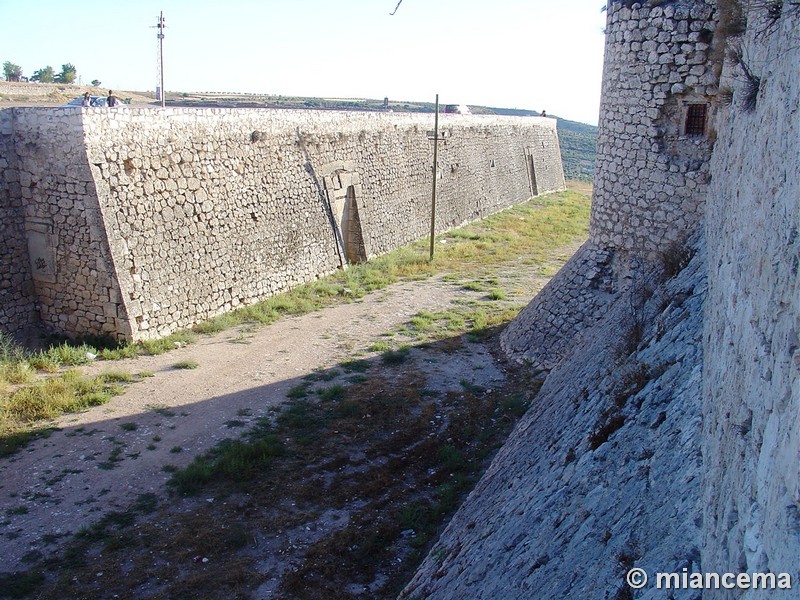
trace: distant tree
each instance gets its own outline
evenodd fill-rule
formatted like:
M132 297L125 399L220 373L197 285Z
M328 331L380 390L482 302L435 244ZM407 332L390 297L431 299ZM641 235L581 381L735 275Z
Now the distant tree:
M34 73L31 77L31 81L46 83L51 83L54 81L55 73L53 68L49 65L45 67L34 72Z
M70 63L62 65L62 69L60 73L55 77L55 82L59 83L63 83L70 84L74 82L77 77L77 72L75 66Z
M20 66L10 62L11 61L6 61L3 65L4 78L8 81L12 81L19 82L22 76L22 69Z
M91 81L91 85L95 87L99 87L100 86L102 82L100 80L96 79L95 79Z

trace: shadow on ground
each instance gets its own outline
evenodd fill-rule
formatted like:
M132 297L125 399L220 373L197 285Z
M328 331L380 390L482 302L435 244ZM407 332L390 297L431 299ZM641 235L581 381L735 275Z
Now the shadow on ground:
M181 419L197 408L155 409L134 416L63 429L44 442L59 445L58 464L40 466L44 476L40 491L23 497L4 494L5 536L10 541L28 538L20 570L0 577L2 597L73 598L393 598L400 591L443 526L528 406L540 384L503 362L495 345L496 329L477 339L459 336L343 363L337 367L211 399L230 410L212 412L224 420L204 425L219 441L212 449L191 460L191 441L181 429ZM81 472L91 472L92 484L76 507L48 501ZM26 532L26 520L39 510L53 513L49 532ZM156 444L175 444L169 465L148 460L148 448ZM108 451L81 455L81 438L102 435ZM158 470L162 485L146 489L136 487L137 472ZM128 488L112 506L103 501L114 485Z

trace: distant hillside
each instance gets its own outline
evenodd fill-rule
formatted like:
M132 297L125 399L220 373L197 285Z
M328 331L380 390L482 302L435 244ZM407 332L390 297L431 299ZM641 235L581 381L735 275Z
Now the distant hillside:
M562 119L558 119L557 125L561 148L562 160L566 179L589 180L593 179L594 172L597 131L597 127L582 123Z

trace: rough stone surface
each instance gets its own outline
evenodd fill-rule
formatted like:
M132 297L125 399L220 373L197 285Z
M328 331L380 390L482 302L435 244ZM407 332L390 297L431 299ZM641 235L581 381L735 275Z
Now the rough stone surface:
M519 361L535 365L539 368L549 370L559 363L572 348L572 340L580 331L594 324L603 316L618 293L618 283L614 275L615 254L612 250L602 249L588 240L558 273L555 284L546 286L504 331L500 342L504 351Z
M704 54L713 40L716 18L715 1L680 0L665 8L654 2L629 7L630 3L608 2L606 44L597 147L597 172L594 182L593 209L591 219L591 240L600 247L651 253L662 250L671 242L685 239L700 223L708 176L708 161L713 144L713 131L708 127L705 135L685 136L686 110L695 103L707 106L709 124L714 113L718 74Z
M6 171L6 196L14 206L23 205L29 253L9 244L2 260L21 264L30 261L40 319L50 329L70 335L105 334L133 340L156 337L264 298L361 260L383 253L428 234L430 226L432 143L427 136L431 115L235 109L98 109L62 108L0 110L12 130L13 148L7 142L1 159L16 161ZM565 188L554 119L446 115L440 120L445 139L440 142L436 226L438 233L540 194ZM11 319L0 326L13 332L21 323Z
M36 303L28 253L25 219L24 200L20 192L21 188L17 169L13 135L13 112L0 110L0 325L0 331L15 335L21 335L37 321Z
M727 81L734 89L734 103L723 111L718 123L719 138L712 163L713 179L709 190L707 229L710 273L704 335L706 358L704 369L705 394L703 452L707 467L705 475L704 566L711 570L791 572L794 598L800 585L800 314L800 102L798 66L800 59L800 11L786 4L784 18L770 29L758 15L751 15L749 31L742 42L752 65L763 65L757 73L762 82L754 111L743 111L740 102L746 93L740 72L732 71ZM777 593L750 591L744 598L774 598ZM709 598L735 597L721 592L707 592Z

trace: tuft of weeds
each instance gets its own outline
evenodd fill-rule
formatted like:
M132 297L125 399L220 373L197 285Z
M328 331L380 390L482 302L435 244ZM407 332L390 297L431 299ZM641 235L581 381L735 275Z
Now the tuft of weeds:
M386 341L377 341L370 345L368 349L371 352L384 352L391 351L393 347L391 343Z
M530 405L530 400L527 399L525 394L520 391L502 399L499 403L499 409L501 413L511 415L516 418L522 417L525 413ZM541 386L541 381L538 385Z
M404 346L396 350L388 350L383 353L381 357L384 364L389 365L397 365L405 362L409 357L410 349L408 346Z
M464 467L464 458L462 454L454 445L447 444L440 447L438 451L438 458L443 468L448 471L457 471Z
M309 381L305 381L292 387L287 393L287 397L292 400L298 400L307 397L309 394L311 385Z
M326 402L333 401L339 401L345 398L345 386L337 384L327 388L320 388L317 393L321 400Z
M120 423L119 426L122 430L127 431L134 431L138 429L138 427L137 423L133 422L127 422L123 423Z
M173 368L177 369L188 370L194 369L198 367L199 363L194 359L186 359L173 364Z
M342 369L345 373L364 373L369 369L370 365L368 361L361 359L352 359L345 362L340 365Z
M205 486L213 481L243 482L253 478L270 466L274 459L283 453L283 448L276 435L262 431L256 438L248 440L225 440L208 452L197 458L185 468L175 472L169 482L180 495L192 495L197 493Z
M35 375L35 371L27 361L18 361L0 366L0 379L12 384L23 384L33 382Z

